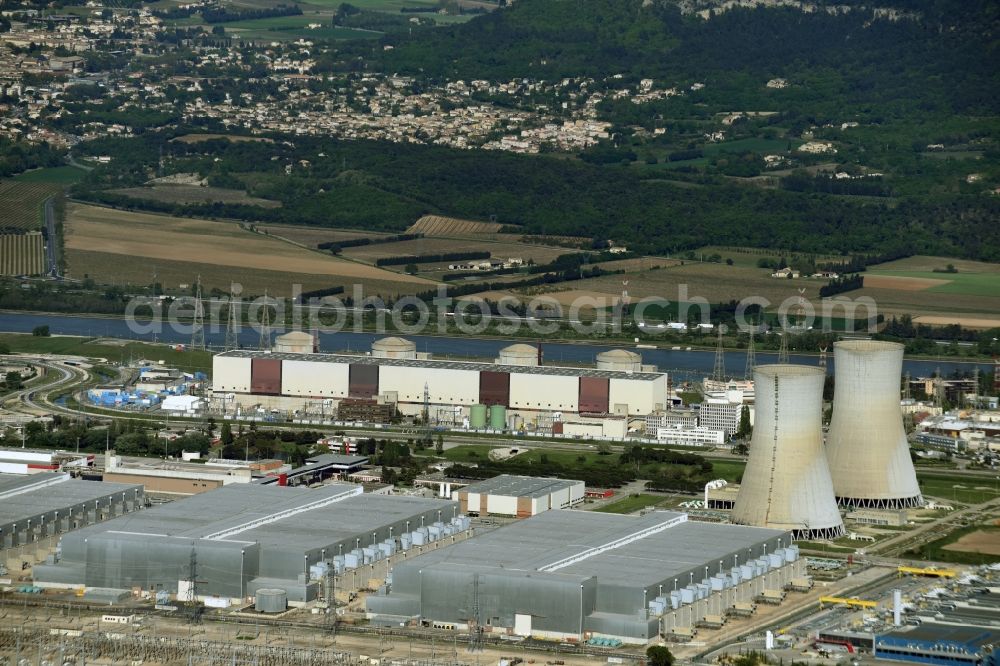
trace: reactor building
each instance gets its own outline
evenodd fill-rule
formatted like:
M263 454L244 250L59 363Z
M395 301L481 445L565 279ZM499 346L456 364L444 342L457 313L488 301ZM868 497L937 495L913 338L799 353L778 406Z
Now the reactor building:
M883 509L902 509L923 505L923 500L912 462L902 420L900 405L900 389L904 346L896 343L868 340L847 340L834 343L835 389L832 415L826 446L835 495L841 506Z
M213 399L230 405L315 413L325 406L327 413L343 411L360 401L394 406L403 415L437 414L446 411L460 416L453 422L460 423L466 418L472 428L505 429L517 420L531 419L543 415L573 416L590 415L624 419L642 416L663 408L668 398L667 375L643 363L639 354L624 350L610 350L598 353L595 368L543 365L537 348L518 343L502 350L494 362L439 360L417 353L413 342L394 336L376 341L368 355L250 351L227 351L213 357Z
M821 368L798 365L779 364L760 366L755 369L756 415L749 458L731 516L733 523L789 530L799 539L843 537L844 530L823 445L822 410L825 371Z
M388 591L366 598L367 612L373 624L384 626L408 625L557 640L614 639L638 645L662 635L691 630L706 620L720 622L738 604L749 604L769 591L781 597L785 586L804 575L805 565L788 531L688 521L686 514L662 511L633 516L566 510L549 511L396 564Z
M217 606L239 605L262 590L281 591L288 603L304 603L318 598L325 576L363 570L366 581L374 563L385 562L400 549L409 549L468 529L467 519L459 515L458 502L412 497L363 494L360 485L332 484L314 489L255 484L235 484L81 529L63 536L54 562L34 567L34 583L41 587L108 590L129 594L134 590L186 600L210 600Z

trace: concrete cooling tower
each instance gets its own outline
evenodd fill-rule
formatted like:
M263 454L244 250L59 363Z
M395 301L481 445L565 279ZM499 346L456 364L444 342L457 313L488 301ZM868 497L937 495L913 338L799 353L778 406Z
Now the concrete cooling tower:
M902 344L867 340L851 340L834 343L835 387L833 410L826 448L836 495L841 506L892 509L921 506L923 502L913 466L903 425L900 404L900 384L904 349Z
M835 497L822 440L822 401L825 373L821 368L797 365L779 364L756 367L754 374L756 396L755 421L749 458L731 516L733 523L794 531L796 538L835 538L844 534L844 528Z

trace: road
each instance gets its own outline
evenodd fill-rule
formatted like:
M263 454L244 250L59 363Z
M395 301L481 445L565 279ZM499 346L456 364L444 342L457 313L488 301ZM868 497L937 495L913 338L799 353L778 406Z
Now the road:
M47 238L46 249L47 272L52 278L61 279L58 270L58 240L56 232L56 225L53 198L49 197L44 202L44 215Z
M56 389L67 389L87 379L88 373L81 369L65 365L40 357L34 357L14 356L20 362L26 362L44 370L44 382L25 387L6 396L4 400L5 406L9 407L15 402L19 403L21 410L37 415L45 415L55 413L71 413L75 415L82 415L86 413L67 409L49 402L48 395Z

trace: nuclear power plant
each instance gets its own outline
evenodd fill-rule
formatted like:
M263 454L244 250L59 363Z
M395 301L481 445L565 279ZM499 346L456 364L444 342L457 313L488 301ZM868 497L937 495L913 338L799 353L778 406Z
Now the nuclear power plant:
M900 509L921 506L923 501L912 462L900 412L900 388L904 347L896 343L868 340L849 340L834 343L835 383L833 410L826 449L835 493L840 506L885 509Z
M798 365L778 364L757 367L754 374L756 397L756 419L748 462L731 516L732 523L788 530L800 539L835 538L843 535L845 531L836 500L822 440L822 409L825 369Z

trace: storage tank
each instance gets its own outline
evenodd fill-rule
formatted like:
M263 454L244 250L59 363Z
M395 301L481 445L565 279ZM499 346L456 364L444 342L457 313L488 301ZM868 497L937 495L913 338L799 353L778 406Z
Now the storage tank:
M631 351L620 349L614 349L597 354L597 369L602 370L624 372L642 372L642 357L637 353Z
M411 341L398 337L391 336L375 341L372 345L371 357L381 358L416 359L417 354L416 349L416 345Z
M284 612L287 608L287 592L283 589L268 589L266 588L257 590L255 598L255 609L257 612L270 613L277 613Z
M504 430L506 427L506 407L502 405L494 405L489 409L490 423L490 428L496 430Z
M495 363L502 365L525 366L539 366L538 359L539 353L537 348L527 344L519 343L501 349Z
M832 417L826 446L835 493L841 506L886 509L900 509L924 505L914 469L902 421L900 388L904 346L896 343L868 340L849 340L834 343L835 387Z
M274 341L274 352L297 353L313 353L315 346L315 340L312 334L304 331L290 331L292 332L277 336Z
M792 531L797 538L833 538L844 535L844 528L834 494L822 440L822 396L825 374L822 368L785 364L759 366L754 372L756 413L749 458L731 516L732 523Z
M482 429L486 427L487 417L487 409L486 405L480 404L473 404L470 409L470 427L474 429Z

